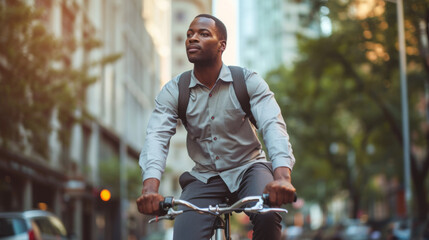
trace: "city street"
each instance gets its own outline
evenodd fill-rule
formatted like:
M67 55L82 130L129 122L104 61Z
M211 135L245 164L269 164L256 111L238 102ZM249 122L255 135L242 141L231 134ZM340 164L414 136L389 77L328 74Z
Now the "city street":
M102 0L0 0L0 238L40 240L48 238L75 240L171 240L174 221L148 222L158 210L158 201L167 196L187 196L194 201L219 201L251 192L270 192L274 204L288 210L281 222L283 239L334 240L391 240L396 239L429 240L429 0ZM250 239L252 235L250 220L244 213L234 213L231 222L231 235L234 240ZM277 227L281 218L269 218L261 222ZM294 191L298 196L297 202L291 204ZM193 228L193 222L183 221Z

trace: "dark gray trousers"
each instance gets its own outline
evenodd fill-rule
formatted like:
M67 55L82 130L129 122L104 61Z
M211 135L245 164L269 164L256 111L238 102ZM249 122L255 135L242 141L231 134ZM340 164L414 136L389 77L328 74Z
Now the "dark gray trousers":
M198 206L203 208L221 203L227 198L233 203L239 199L248 196L261 196L266 185L273 180L273 172L270 163L254 163L245 173L239 188L236 192L231 193L226 185L220 177L210 178L207 184L200 181L195 178L187 172L181 175L179 180L182 187L182 193L180 198L188 201ZM190 211L182 214L177 217L174 224L174 240L200 240L209 239L214 233L214 227L215 217L211 215L196 213L198 212ZM263 214L248 214L253 225L253 239L258 240L268 239L273 240L280 239L281 235L281 216L277 213L265 213Z

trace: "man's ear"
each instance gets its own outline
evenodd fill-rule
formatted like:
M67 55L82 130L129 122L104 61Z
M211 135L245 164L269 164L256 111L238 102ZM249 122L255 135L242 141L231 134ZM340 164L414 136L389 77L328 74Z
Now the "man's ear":
M221 40L220 42L220 46L218 50L219 51L223 53L225 51L226 47L226 40Z

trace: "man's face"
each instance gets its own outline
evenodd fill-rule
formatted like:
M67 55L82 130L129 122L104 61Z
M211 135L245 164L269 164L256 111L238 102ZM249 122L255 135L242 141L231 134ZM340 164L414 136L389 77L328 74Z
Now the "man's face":
M196 63L211 62L220 57L225 48L226 44L226 40L220 40L215 24L214 20L209 18L199 17L194 19L189 28L187 32L187 38L185 43L188 60L192 63Z

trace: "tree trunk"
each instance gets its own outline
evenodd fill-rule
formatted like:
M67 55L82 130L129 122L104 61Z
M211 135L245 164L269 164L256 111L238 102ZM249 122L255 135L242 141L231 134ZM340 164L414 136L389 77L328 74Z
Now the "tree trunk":
M422 165L418 166L415 155L411 154L410 161L411 159L411 168L412 174L411 174L413 182L414 192L414 205L415 203L414 210L416 218L416 224L420 225L424 222L429 214L429 211L427 201L427 190L425 185L425 181L428 171L429 155L425 158Z

